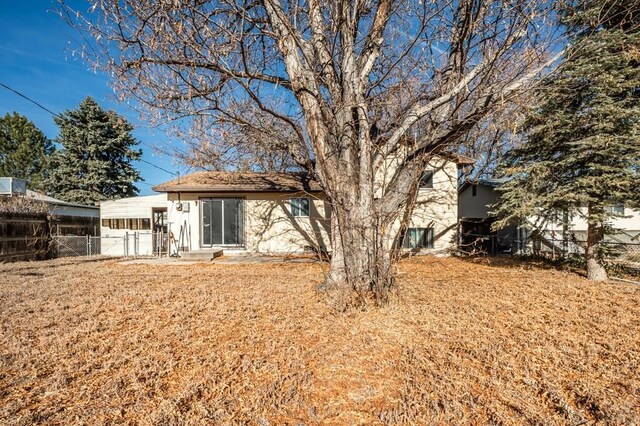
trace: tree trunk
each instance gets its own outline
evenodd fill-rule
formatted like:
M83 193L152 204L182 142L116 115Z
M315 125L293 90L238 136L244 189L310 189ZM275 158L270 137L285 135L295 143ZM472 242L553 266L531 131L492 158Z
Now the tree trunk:
M379 227L372 212L362 212L357 209L346 209L342 211L334 210L332 218L332 253L330 267L325 283L319 287L329 295L330 303L339 310L343 310L353 307L361 307L371 302L377 305L387 303L389 291L394 284L393 261L393 237L386 232L384 227Z
M596 217L593 206L589 205L588 210L588 219L587 242L585 253L586 260L587 276L588 279L594 281L604 281L608 280L608 275L602 263L599 253L599 248L604 236L604 228L602 222L602 220Z

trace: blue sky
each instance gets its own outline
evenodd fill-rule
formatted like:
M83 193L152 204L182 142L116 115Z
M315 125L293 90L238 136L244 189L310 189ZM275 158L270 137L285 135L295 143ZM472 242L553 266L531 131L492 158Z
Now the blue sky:
M151 128L142 123L134 110L116 100L106 75L94 72L80 59L72 56L71 48L78 46L79 33L66 24L53 10L56 5L52 0L23 0L19 1L0 1L0 82L24 94L57 113L76 108L85 97L91 96L105 108L114 110L126 117L136 128L134 134L142 143L143 159L168 170L183 174L187 171L171 157L154 151L148 146L157 146L167 150L171 143L181 147L180 141L170 141L167 135L160 129ZM58 131L51 114L0 86L0 114L15 111L29 118L50 138L54 138ZM137 162L136 166L146 182L137 184L141 194L152 194L151 186L171 179L170 175L142 162ZM78 2L82 8L84 3Z

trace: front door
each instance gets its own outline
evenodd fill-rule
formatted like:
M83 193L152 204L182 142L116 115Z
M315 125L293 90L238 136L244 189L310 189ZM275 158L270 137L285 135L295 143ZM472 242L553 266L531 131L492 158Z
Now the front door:
M237 198L221 198L217 199L202 199L201 201L202 246L209 247L216 245L239 246L244 245L244 218L243 199Z

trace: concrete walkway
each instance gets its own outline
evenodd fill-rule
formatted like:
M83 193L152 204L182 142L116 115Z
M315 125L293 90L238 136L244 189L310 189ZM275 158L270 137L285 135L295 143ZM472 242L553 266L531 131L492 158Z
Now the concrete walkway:
M316 258L311 256L277 256L253 254L243 254L241 255L224 255L213 260L187 260L173 257L151 258L143 258L124 260L121 262L124 264L136 264L165 265L169 264L178 265L207 264L255 264L278 263L315 263L320 261Z

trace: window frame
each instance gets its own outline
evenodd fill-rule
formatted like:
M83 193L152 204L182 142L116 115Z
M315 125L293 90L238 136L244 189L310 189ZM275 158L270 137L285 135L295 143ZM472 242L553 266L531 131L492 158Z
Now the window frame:
M407 229L404 237L403 244L403 248L412 250L429 249L433 249L435 246L435 229L432 227L412 227ZM423 231L419 241L415 236L419 231ZM414 235L414 244L411 244L412 232Z
M610 207L611 211L612 214L616 216L624 216L625 214L625 205L622 203L615 203Z
M151 219L149 218L138 218L138 229L141 230L151 230Z
M290 213L292 217L301 218L310 217L311 209L311 202L309 197L291 197L289 201L290 205ZM302 200L306 200L306 214L300 214L305 213L301 205L296 204Z
M435 171L433 170L427 169L429 170L424 170L420 178L419 183L419 189L433 189L434 187L434 181ZM425 180L426 176L429 176L428 180Z
M114 230L123 230L140 231L151 230L151 219L149 218L137 217L139 218L101 218L101 227L108 228Z

